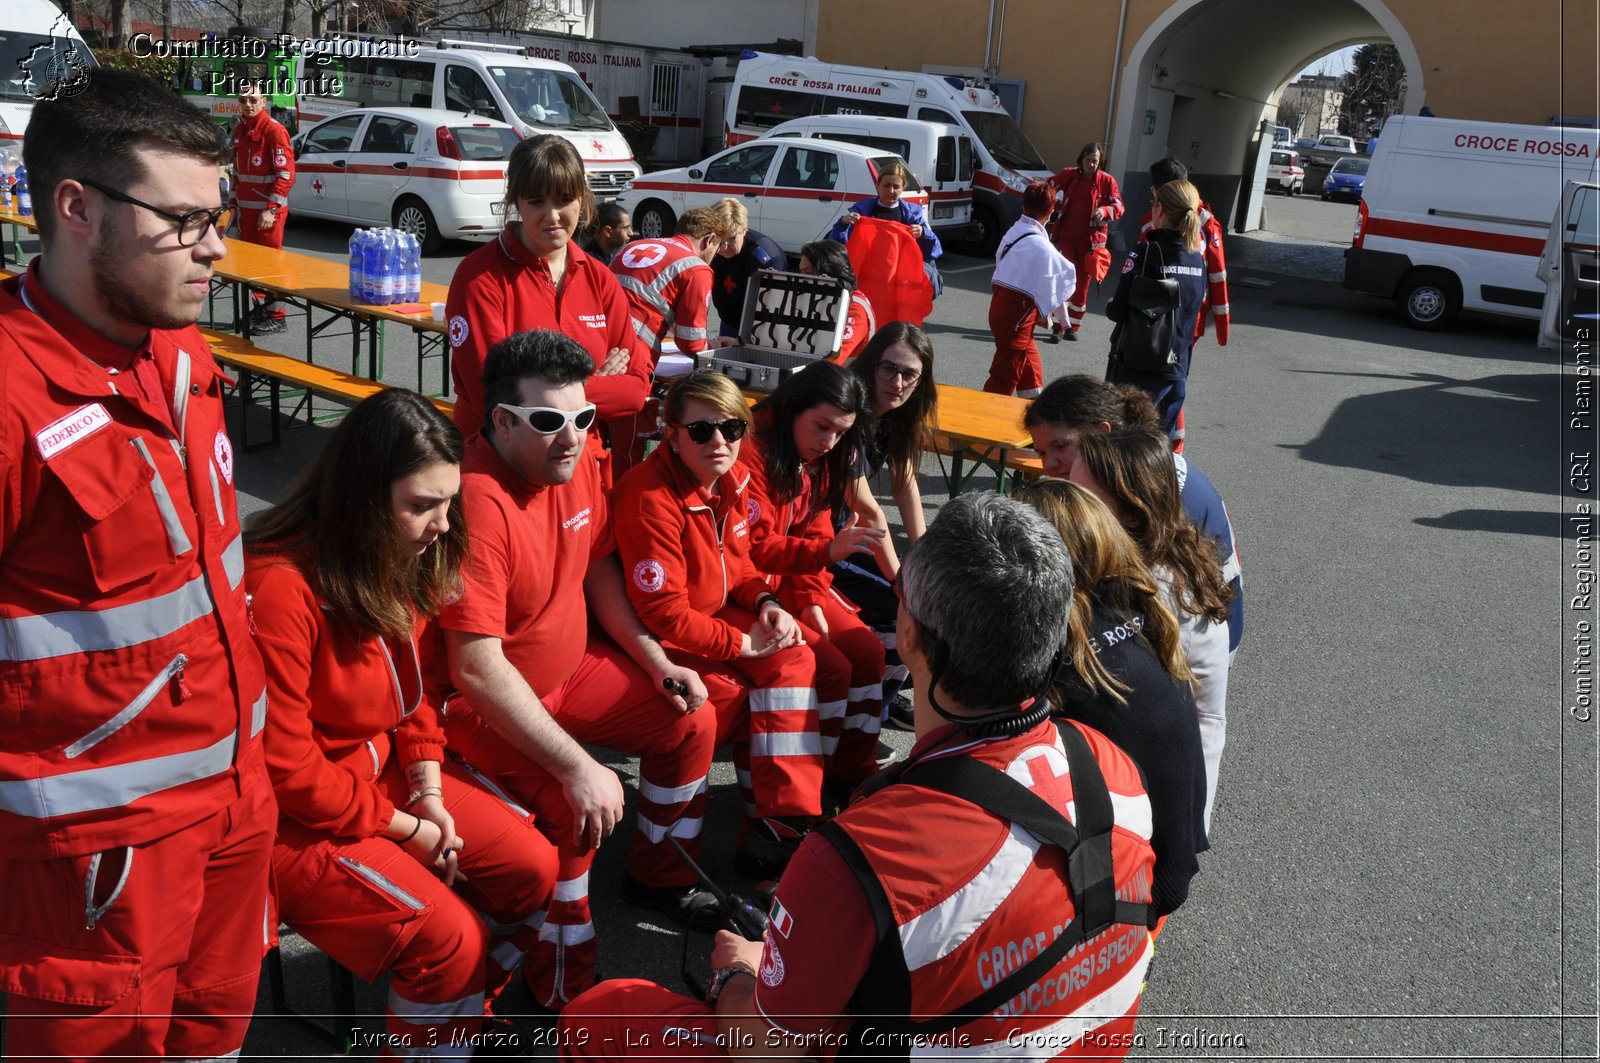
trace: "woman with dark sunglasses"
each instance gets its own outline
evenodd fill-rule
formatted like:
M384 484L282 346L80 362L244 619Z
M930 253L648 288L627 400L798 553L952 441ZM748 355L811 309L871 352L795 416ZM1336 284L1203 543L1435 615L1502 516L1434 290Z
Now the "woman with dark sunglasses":
M823 763L817 713L818 696L843 701L850 685L849 669L832 656L833 671L823 671L795 621L750 561L748 471L736 463L751 417L737 385L713 370L699 370L675 384L664 403L661 446L618 480L613 493L613 522L630 598L641 621L681 662L703 674L731 673L730 683L750 687L747 713L744 698L719 699L718 742L733 740L741 792L755 819L744 824L738 864L762 879L779 873L789 847L772 843L798 837L821 810Z
M868 390L849 369L824 360L794 375L756 409L755 431L738 458L750 474L752 557L758 569L774 578L780 600L797 618L821 665L830 666L829 658L847 660L850 676L847 699L837 702L818 691L820 723L828 776L842 785L854 786L875 771L886 653L876 634L858 617L858 609L833 588L829 567L854 555L875 554L892 572L895 562L885 557L886 529L859 526L855 514L836 532L832 514L844 509L857 453L872 409Z

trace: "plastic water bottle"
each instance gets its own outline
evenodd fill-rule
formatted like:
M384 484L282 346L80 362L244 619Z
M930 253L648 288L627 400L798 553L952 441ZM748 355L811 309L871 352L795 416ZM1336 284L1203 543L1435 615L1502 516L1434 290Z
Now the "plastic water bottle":
M16 213L25 217L32 216L34 212L27 177L27 171L25 166L20 166L16 172L14 190Z
M11 189L11 177L0 169L0 210L8 212L12 210L14 201Z
M361 302L364 285L362 273L363 269L362 255L366 231L358 227L352 234L349 241L349 298L355 302Z
M421 299L422 274L420 240L413 234L405 234L407 253L406 259L407 269L407 284L405 298L405 302L418 303Z
M383 305L390 305L397 302L404 289L404 280L401 271L402 256L396 230L385 228L382 239L382 256L383 268L381 278L380 301Z
M378 299L379 280L382 268L381 247L378 231L372 230L365 234L362 249L362 289L359 301L368 304L376 304Z

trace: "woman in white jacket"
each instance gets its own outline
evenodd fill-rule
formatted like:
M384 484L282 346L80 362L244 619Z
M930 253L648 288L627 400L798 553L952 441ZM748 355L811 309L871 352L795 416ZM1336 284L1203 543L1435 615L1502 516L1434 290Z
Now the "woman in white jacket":
M1061 309L1075 288L1075 268L1050 241L1046 226L1054 206L1052 190L1043 182L1034 182L1024 191L1021 217L1000 240L993 277L989 324L996 348L991 370L983 391L1032 397L1038 394L1044 383L1040 356L1032 335L1037 320Z
M1205 829L1209 832L1225 735L1229 652L1227 620L1232 593L1217 559L1216 545L1191 522L1183 508L1169 441L1163 432L1149 428L1128 428L1110 433L1088 432L1078 439L1078 455L1068 476L1104 500L1137 542L1162 589L1166 604L1179 616L1181 640L1191 671L1206 774Z

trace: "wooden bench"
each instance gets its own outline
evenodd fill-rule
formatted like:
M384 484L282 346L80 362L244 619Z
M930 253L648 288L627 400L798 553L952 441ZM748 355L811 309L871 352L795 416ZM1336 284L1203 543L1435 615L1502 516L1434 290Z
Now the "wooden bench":
M283 385L350 404L355 404L385 388L382 383L262 349L244 337L202 328L202 333L219 364L237 374L241 407L239 440L242 450L249 451L278 445L281 441L280 416ZM249 443L248 409L264 388L268 392L271 421L270 438L264 443ZM448 400L433 398L434 405L449 416L454 404Z

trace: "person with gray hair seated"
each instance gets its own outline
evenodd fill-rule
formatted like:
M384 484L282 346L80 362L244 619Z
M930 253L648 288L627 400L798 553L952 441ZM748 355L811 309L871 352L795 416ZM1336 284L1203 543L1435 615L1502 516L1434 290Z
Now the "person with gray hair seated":
M1121 1057L1129 1047L1150 953L1151 810L1136 766L1120 749L1088 726L1051 720L1046 696L1062 657L1075 578L1067 548L1048 520L1018 502L990 493L962 495L948 503L902 565L899 645L915 686L917 742L908 759L864 784L847 809L804 841L779 882L765 939L754 943L720 931L711 956L714 973L704 1005L638 979L604 983L567 1006L561 1021L565 1056L616 1057L619 1046L681 1044L697 1058L785 1058L827 1052L849 1059L873 1051L904 1057L912 1046L1004 1049L1007 1058L1056 1058L1089 1050L1102 1057Z

